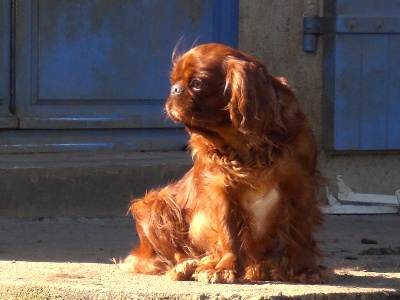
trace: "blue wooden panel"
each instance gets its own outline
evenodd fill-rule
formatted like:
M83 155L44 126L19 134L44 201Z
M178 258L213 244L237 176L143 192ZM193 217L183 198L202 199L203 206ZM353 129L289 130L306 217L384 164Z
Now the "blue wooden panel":
M10 35L11 31L11 0L0 0L0 128L10 128L16 127L18 123L17 118L10 113L10 109L11 73L10 65L11 59L10 50L11 52L11 45L10 43L11 39Z
M388 77L388 86L390 87L388 90L388 116L387 118L388 122L387 133L388 137L387 148L390 149L400 149L400 57L399 53L400 45L400 35L392 35L389 40L388 53L387 55L389 63Z
M347 148L357 149L359 146L359 141L360 133L359 128L361 99L359 95L361 94L361 68L362 62L361 50L357 41L351 35L342 35L337 37L336 51L335 96L334 124L335 138L335 150L342 150Z
M11 14L10 5L10 1L6 0L2 0L0 3L0 74L1 78L0 83L0 110L5 110L4 106L8 103L10 96L10 59L11 61L10 52L10 32L11 20L10 18Z
M361 42L362 54L362 80L361 87L362 87L360 96L363 102L360 106L360 149L371 150L383 148L386 146L387 136L387 115L388 109L387 105L388 93L388 63L387 57L388 35L369 35L363 37Z
M388 20L386 24L393 25L400 13L400 1L384 0L367 0L362 2L353 0L338 0L336 9L338 24L336 24L335 43L333 48L335 68L333 68L335 75L333 92L333 150L377 150L400 149L400 126L398 121L400 113L400 32L397 28L394 32L388 33L390 26L380 32L380 28L367 24L369 21L376 22ZM354 27L349 26L354 21L360 23L354 23Z
M207 0L187 1L169 0L147 1L120 0L116 1L100 0L83 1L61 0L35 0L31 1L17 0L16 35L16 111L22 128L159 128L175 126L163 115L163 104L169 92L169 74L171 63L171 54L177 42L183 37L186 44L201 43L213 41L226 43L237 46L238 1Z
M171 129L118 129L114 130L106 129L86 129L64 130L53 129L43 130L33 130L10 129L10 130L0 130L0 154L7 153L27 153L31 152L38 153L42 152L46 153L76 151L122 151L126 152L137 151L172 151L183 150L186 144L187 136L183 130Z
M381 16L385 17L390 16L398 16L398 12L400 11L400 1L396 0L340 0L336 0L336 4L337 6L336 11L338 16L350 16L361 17L374 16L378 17Z
M43 0L38 2L38 31L37 42L40 47L38 51L38 99L33 99L38 102L43 100L47 103L83 102L94 99L107 100L111 103L119 101L130 102L140 100L157 100L165 98L168 94L169 88L168 76L173 48L180 36L187 36L205 41L216 40L216 33L213 29L213 14L199 13L189 1L179 5L173 1L114 1L109 5L96 1L83 1L77 2L65 1ZM200 6L202 10L211 12L215 10L213 0L204 1Z
M335 31L338 33L400 33L400 17L340 17L342 16L336 18Z

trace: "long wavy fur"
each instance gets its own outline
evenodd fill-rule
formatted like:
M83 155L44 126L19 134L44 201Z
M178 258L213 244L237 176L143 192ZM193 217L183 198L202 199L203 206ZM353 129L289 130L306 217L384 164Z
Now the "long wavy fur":
M164 274L175 280L196 280L212 283L227 283L248 281L273 280L318 283L330 281L331 273L319 264L321 253L314 237L314 229L322 224L322 215L319 209L319 193L323 178L317 170L317 147L306 116L301 110L295 95L284 79L271 76L260 62L248 55L220 44L205 44L194 48L182 55L173 54L174 65L171 74L171 82L176 88L166 102L166 112L175 121L183 123L190 136L189 146L194 162L193 168L180 180L163 188L152 190L143 197L132 201L130 207L140 239L140 245L120 264L121 268L135 273Z

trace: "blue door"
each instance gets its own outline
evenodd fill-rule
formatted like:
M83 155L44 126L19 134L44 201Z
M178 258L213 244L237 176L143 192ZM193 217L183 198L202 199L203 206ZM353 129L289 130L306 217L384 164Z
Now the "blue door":
M10 91L11 83L11 71L10 73L11 64L11 1L7 0L1 0L0 3L0 128L16 128L18 124L18 120L11 112L11 95Z
M327 14L335 17L334 31L326 38L324 51L325 59L325 74L324 78L325 96L326 144L329 149L338 150L387 150L400 149L400 11L400 0L337 0L335 4Z
M65 0L15 0L14 24L10 19L11 6L10 1L1 1L3 6L1 11L4 15L1 21L3 40L14 41L12 55L2 48L2 69L10 68L6 63L12 62L10 81L12 93L7 96L7 81L1 87L2 104L6 107L0 112L9 117L8 127L19 127L2 133L14 146L35 136L37 149L41 149L40 142L54 148L120 148L128 150L165 150L181 148L187 140L182 128L167 119L163 111L164 102L169 93L169 75L171 63L171 54L178 41L182 38L182 47L188 49L191 45L213 41L229 44L235 47L237 43L238 1L208 0L185 1L173 0L93 0L87 1ZM13 39L5 34L12 24Z

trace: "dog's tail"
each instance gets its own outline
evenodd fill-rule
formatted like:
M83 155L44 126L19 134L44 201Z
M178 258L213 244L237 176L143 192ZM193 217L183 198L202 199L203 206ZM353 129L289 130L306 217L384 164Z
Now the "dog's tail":
M174 200L166 188L159 190L154 190L148 193L142 199L132 199L129 209L136 221L136 227L140 242L140 246L133 250L131 254L118 263L119 268L128 272L150 274L160 274L164 273L187 256L191 248L183 244L187 239L188 227L184 214L179 206Z
M138 232L142 244L145 239L150 243L155 253L158 257L162 258L167 262L174 264L176 263L176 253L187 253L189 246L181 243L184 241L188 241L187 237L188 231L188 224L185 218L185 214L179 206L174 200L167 188L148 192L145 197L139 200L132 200L130 210L135 219Z

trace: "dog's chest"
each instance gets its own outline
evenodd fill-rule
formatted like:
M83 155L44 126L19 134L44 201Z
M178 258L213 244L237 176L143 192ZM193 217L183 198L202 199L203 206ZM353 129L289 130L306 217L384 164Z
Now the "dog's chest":
M216 220L215 215L205 211L198 211L193 217L190 223L189 232L189 236L192 244L199 248L204 250L208 250L217 244L219 238L218 233L218 223L217 225L218 220Z
M278 191L275 187L266 191L250 190L243 194L241 198L241 202L244 207L251 216L251 218L245 218L245 221L250 223L246 225L252 230L252 234L255 239L261 238L268 230L271 223L271 214L273 214L279 201L280 196ZM193 244L201 248L207 248L214 244L218 243L219 239L218 230L219 227L218 222L225 218L218 218L218 214L213 213L209 211L200 210L194 214L190 222L189 233L190 238Z
M252 217L250 221L250 227L253 233L253 236L257 238L262 236L268 229L269 221L271 218L269 217L275 208L279 200L279 193L276 188L272 188L266 192L258 192L253 190L246 193L243 198L243 202L246 206L248 211L251 213Z

